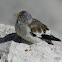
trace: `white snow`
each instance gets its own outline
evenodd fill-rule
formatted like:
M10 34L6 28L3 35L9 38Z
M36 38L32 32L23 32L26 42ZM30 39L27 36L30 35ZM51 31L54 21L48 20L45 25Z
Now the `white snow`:
M62 51L60 51L60 47L58 46L53 45L55 46L52 45L49 45L45 42L41 42L36 44L30 45L25 44L21 43L20 44L18 43L12 42L10 49L10 53L8 54L8 58L9 62L12 62L10 61L15 62L61 62L62 60ZM28 51L25 51L26 50Z
M15 32L15 30L14 26L7 25L1 24L0 25L0 37L4 37L6 35L10 33Z
M0 62L4 62L4 61L7 57L8 62L62 62L62 52L60 48L60 46L54 45L50 45L43 41L41 41L41 42L30 45L29 45L22 43L17 43L13 41L12 41L11 45L9 49L9 54L3 53L4 57L4 59L0 59ZM0 24L0 37L4 37L5 35L10 33L15 32L15 30L13 26Z

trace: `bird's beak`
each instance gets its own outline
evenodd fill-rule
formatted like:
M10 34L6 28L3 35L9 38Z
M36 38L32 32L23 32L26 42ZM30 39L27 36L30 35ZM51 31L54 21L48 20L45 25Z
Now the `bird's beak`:
M19 16L19 14L13 14L18 18Z

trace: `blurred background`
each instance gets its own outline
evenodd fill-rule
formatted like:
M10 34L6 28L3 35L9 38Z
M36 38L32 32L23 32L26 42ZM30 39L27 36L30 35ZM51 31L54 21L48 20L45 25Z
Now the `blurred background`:
M19 12L23 10L25 10L29 12L32 16L33 17L39 20L43 23L47 25L49 27L52 32L52 34L61 39L62 39L62 0L0 0L0 24L11 25L15 25L16 20L16 16L15 18L14 14Z

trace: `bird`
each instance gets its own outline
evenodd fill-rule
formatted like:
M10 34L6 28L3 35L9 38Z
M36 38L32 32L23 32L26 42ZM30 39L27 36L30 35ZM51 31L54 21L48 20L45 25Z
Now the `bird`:
M19 36L23 39L28 41L32 43L37 43L42 41L40 40L43 40L49 44L54 45L52 42L52 40L57 41L61 41L61 40L52 35L50 30L49 29L46 25L42 23L38 20L37 19L32 17L31 14L26 11L22 11L13 15L17 16L15 17L17 18L15 26L15 30L18 36Z

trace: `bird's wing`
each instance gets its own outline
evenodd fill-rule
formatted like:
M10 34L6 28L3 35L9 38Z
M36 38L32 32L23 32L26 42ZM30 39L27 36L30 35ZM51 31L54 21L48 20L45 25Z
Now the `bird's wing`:
M32 22L29 24L29 27L31 31L30 33L34 36L41 37L43 35L41 34L45 34L49 35L50 33L50 32L46 25L45 25L36 19L33 18ZM48 33L47 34L47 32L48 32Z
M50 30L47 28L48 27L36 19L33 18L33 20L31 24L29 24L30 30L31 28L30 32L31 30L30 34L35 37L42 38L40 39L50 40L61 41L61 40L57 38L52 35L51 36Z

